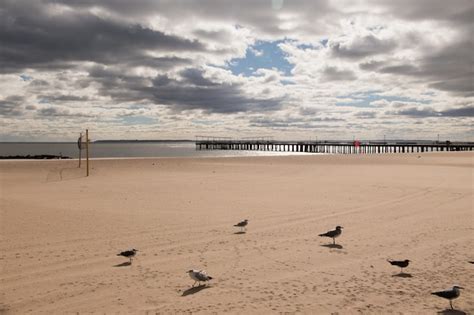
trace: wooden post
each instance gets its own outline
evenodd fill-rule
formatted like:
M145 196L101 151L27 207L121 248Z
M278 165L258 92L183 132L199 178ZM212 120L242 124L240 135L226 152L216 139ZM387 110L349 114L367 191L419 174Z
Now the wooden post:
M87 175L85 176L89 176L89 142L88 129L86 129L86 159L87 169L86 173Z
M79 166L78 166L80 169L81 165L82 149L82 133L81 131L80 136L78 140L79 157Z

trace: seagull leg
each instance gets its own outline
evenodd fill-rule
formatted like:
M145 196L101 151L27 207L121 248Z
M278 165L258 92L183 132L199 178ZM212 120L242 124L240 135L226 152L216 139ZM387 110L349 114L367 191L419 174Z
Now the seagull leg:
M452 300L450 300L450 305L452 310L454 310L452 303Z
M335 238L333 238L333 245L335 245Z

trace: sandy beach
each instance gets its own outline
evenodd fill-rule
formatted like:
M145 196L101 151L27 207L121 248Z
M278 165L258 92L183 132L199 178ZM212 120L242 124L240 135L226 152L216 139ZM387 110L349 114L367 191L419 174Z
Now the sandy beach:
M225 313L257 314L278 313L333 314L472 314L474 310L474 265L467 262L474 261L473 152L412 154L209 158L115 159L92 161L91 177L86 178L84 169L77 169L77 161L0 161L0 313L12 314L118 313L122 314ZM456 283L466 288L453 303L458 312L449 312L449 301L429 294L433 291L449 288ZM190 269L204 269L214 278L207 287L191 288L193 282L185 272ZM333 240L317 236L337 226L344 226L342 236L335 240L339 246L328 246ZM116 254L131 247L140 250L132 265L125 264L127 259ZM386 259L409 259L413 261L403 274ZM244 219L249 219L248 233L240 234L233 225Z

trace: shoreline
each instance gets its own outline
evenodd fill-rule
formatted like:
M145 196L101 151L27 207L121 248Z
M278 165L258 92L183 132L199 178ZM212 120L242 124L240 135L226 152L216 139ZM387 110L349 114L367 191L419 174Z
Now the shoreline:
M471 154L474 155L474 151L453 151L445 152L439 151L437 152L424 152L394 153L366 154L350 154L328 153L315 153L293 152L277 152L283 154L267 155L239 155L217 156L161 156L151 157L147 156L135 157L134 156L128 157L90 157L89 160L94 160L98 161L103 160L142 160L165 159L218 159L241 158L245 159L262 158L298 157L303 157L303 158L327 156L338 157L344 156L345 157L367 157L396 156L400 157L407 156L414 156L447 155L445 156L456 155L467 155ZM0 159L0 163L3 161L67 161L77 161L80 159L73 157L68 157L61 159L37 159L33 158L29 159ZM84 156L81 161L85 161Z

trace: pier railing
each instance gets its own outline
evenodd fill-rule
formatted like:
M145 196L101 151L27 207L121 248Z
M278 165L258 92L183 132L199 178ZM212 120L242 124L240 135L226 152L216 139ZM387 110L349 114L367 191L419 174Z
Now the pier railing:
M231 138L213 137L196 137L196 150L247 150L291 152L321 153L344 154L365 154L388 153L410 153L421 152L444 151L472 151L474 148L474 142L428 141L347 141L280 141L260 139L246 139L236 140Z

